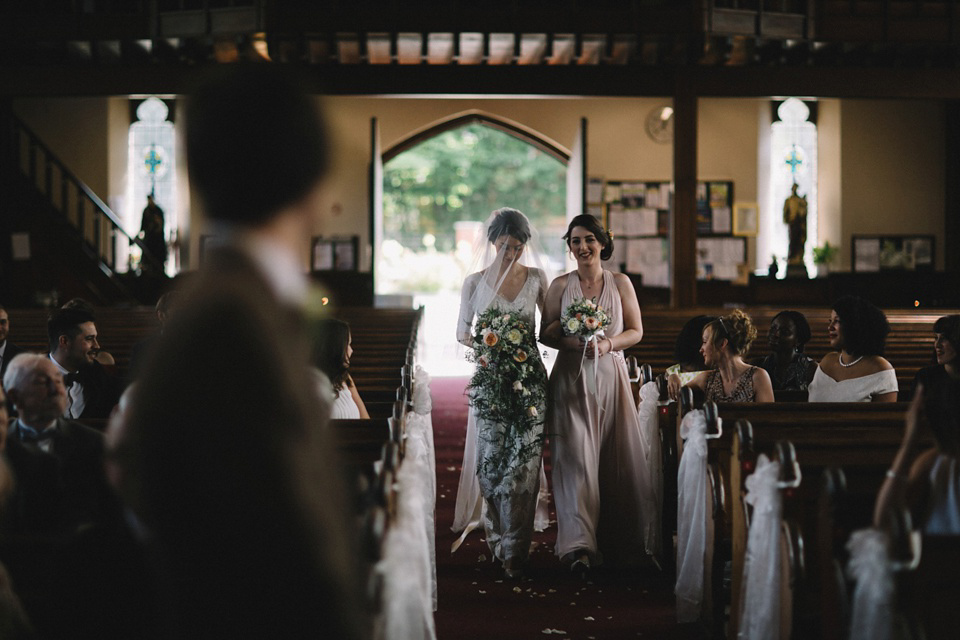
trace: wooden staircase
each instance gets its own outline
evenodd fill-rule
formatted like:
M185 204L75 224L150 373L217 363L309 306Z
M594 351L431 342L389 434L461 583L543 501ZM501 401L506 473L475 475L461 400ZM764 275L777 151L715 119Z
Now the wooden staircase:
M168 282L159 260L148 251L138 238L132 237L123 229L119 219L89 187L75 176L25 124L11 114L8 118L3 149L2 194L0 228L6 235L27 234L30 253L29 259L14 260L11 243L0 253L3 277L0 281L0 299L10 306L48 306L75 297L84 297L99 306L152 304ZM118 256L117 243L121 238L142 249L141 272L121 272L123 257Z

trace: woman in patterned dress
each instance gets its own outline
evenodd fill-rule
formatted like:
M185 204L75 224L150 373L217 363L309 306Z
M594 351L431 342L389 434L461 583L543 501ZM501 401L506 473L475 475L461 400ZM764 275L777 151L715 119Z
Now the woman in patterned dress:
M764 369L747 364L744 359L757 332L749 316L738 309L728 315L719 317L704 327L701 350L706 365L713 369L699 375L687 385L704 393L706 402L774 402L774 395L770 377Z

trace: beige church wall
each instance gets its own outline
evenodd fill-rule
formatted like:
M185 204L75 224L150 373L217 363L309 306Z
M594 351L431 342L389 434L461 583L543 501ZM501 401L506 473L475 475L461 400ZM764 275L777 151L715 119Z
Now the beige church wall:
M317 224L317 233L325 235L360 235L362 245L368 245L369 208L368 175L370 156L370 119L376 116L380 127L381 150L386 151L414 133L458 114L473 110L515 122L569 150L574 142L581 117L588 119L587 167L589 175L614 180L670 180L672 175L672 145L657 145L644 133L644 120L648 112L656 106L668 103L668 99L640 98L539 98L479 99L396 97L328 97L323 100L334 143L334 165L327 192L329 201L322 219ZM369 269L369 253L363 267Z
M21 99L13 101L12 110L66 166L73 174L99 195L109 193L109 156L109 119L108 98L97 98Z
M935 236L936 269L944 268L945 198L945 110L940 102L901 100L893 101L843 100L841 107L841 163L842 169L841 268L851 269L851 239L853 234L931 234Z
M841 101L836 99L820 99L818 103L817 113L818 139L818 212L816 245L821 246L826 242L840 249L840 255L827 267L834 270L849 270L849 255L844 259L844 254L850 254L848 250L844 250L841 219L843 211L843 186L841 112Z
M478 99L379 97L328 97L323 99L333 143L333 170L327 184L327 198L315 235L360 235L362 247L369 242L368 174L370 158L370 117L378 117L381 129L381 148L385 151L412 133L459 113L474 109L518 123L568 148L572 145L581 116L588 119L588 174L613 179L671 180L673 146L656 144L643 133L646 113L670 100L651 98L536 98ZM818 112L819 141L818 244L828 240L842 249L834 269L850 270L850 241L853 233L927 233L937 236L936 267L943 268L944 198L944 114L942 104L922 101L821 100ZM15 99L13 109L67 165L109 203L124 192L126 153L125 129L129 116L125 98ZM763 140L766 100L706 98L699 100L698 178L734 181L736 202L760 201L759 184L764 172L756 166ZM186 243L181 267L197 268L199 239L203 228L200 206L183 191L181 225ZM764 266L750 239L750 260ZM178 153L178 172L182 176L186 167L181 149ZM308 263L309 241L304 239L304 263ZM363 266L369 269L369 254Z
M769 101L755 98L701 98L698 102L698 141L697 176L700 181L733 181L734 203L758 203L758 158L759 132L757 124L762 109L768 109ZM756 239L750 236L747 240L747 265L754 265L756 261Z

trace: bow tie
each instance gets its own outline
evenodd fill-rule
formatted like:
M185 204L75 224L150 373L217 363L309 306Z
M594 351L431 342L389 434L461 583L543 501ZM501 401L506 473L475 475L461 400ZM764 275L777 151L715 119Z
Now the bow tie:
M75 382L79 382L79 372L74 372L72 373L67 373L64 377L64 385L68 390Z
M56 428L49 428L38 433L36 430L21 424L19 427L19 434L22 442L28 442L39 443L51 440L55 437Z

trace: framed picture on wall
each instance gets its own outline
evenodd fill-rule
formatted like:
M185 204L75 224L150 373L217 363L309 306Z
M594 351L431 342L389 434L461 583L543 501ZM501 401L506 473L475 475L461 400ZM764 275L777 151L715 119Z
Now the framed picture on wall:
M862 272L899 270L913 271L934 270L935 237L931 235L854 235L852 239L852 262L854 271Z
M739 236L756 236L758 232L758 203L738 203L734 205L732 234Z
M325 271L358 271L358 257L359 237L354 235L349 237L333 237L329 238L319 237L313 237L311 257L311 268L312 272Z

